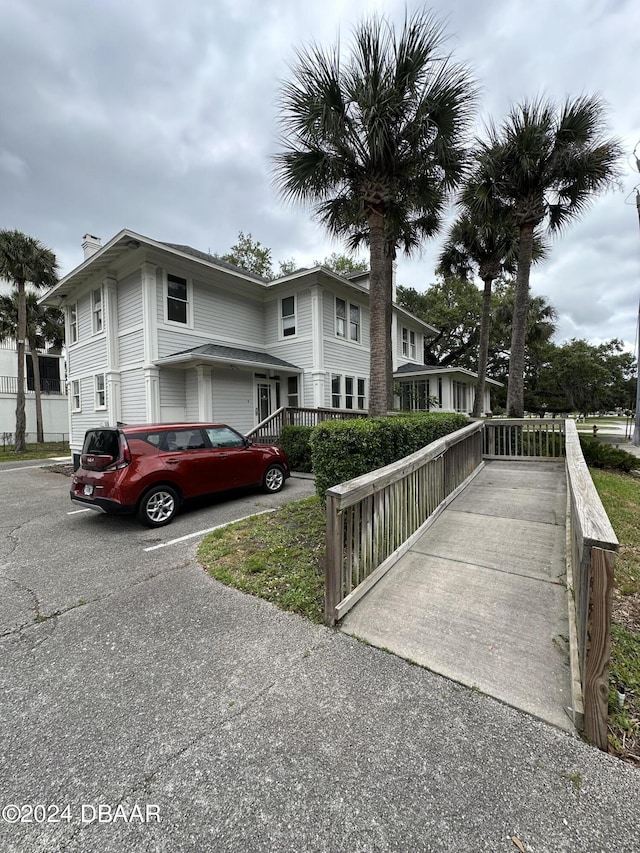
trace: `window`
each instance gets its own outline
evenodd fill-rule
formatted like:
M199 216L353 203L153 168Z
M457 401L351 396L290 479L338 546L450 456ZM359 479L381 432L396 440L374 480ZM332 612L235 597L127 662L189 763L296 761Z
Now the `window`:
M77 342L78 338L78 326L77 307L77 303L75 303L69 307L69 324L70 344Z
M428 411L435 401L430 396L430 384L428 379L417 379L401 382L400 386L401 409L404 411Z
M281 299L281 330L283 338L284 337L296 335L295 299L294 295Z
M102 409L106 408L106 391L105 374L98 374L94 376L95 398L95 409Z
M77 412L81 411L81 401L80 380L73 380L71 384L71 391L72 411Z
M415 331L410 330L403 326L402 331L402 353L404 357L410 358L415 360L417 351L416 346L416 335Z
M346 338L347 334L346 318L348 310L349 324L349 339L356 342L360 341L361 331L360 306L349 303L342 299L336 297L336 336Z
M341 376L333 374L331 379L332 407L337 408L341 408Z
M350 409L354 409L354 378L346 376L345 379L345 408Z
M357 378L357 392L358 398L357 403L358 409L366 409L365 382L365 378Z
M454 408L456 412L467 412L467 388L466 384L457 381L453 381L452 384Z
M218 448L245 447L245 442L242 436L234 430L228 427L214 427L210 428L206 428L206 432L213 447Z
M96 334L103 330L103 315L102 292L102 288L100 287L92 291L92 306L93 328L93 333Z
M299 403L298 380L298 376L290 376L287 380L287 405L290 407L298 407Z
M188 293L187 280L178 276L167 274L167 320L175 323L187 324L188 320Z

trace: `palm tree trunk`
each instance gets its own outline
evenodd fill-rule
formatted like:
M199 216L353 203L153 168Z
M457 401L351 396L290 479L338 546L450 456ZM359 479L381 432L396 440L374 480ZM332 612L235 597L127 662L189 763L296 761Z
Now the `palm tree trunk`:
M35 341L29 340L29 347L32 359L34 380L35 401L36 413L36 417L37 443L44 443L42 405L39 357Z
M379 213L372 211L369 215L370 272L369 304L370 312L370 370L369 413L372 418L386 415L388 400L387 355L389 332L387 321L388 314L387 307L388 289L385 272L386 268L385 256L384 217Z
M484 396L486 380L486 374L488 359L489 340L491 319L491 299L493 278L489 276L484 279L484 285L480 336L477 375L474 404L472 413L473 417L480 417L484 407Z
M518 254L518 266L515 289L514 302L507 402L507 413L509 417L521 418L524 414L524 372L526 332L529 302L529 282L532 257L534 225L526 224L520 227Z
M393 245L387 242L385 249L385 277L386 288L385 303L386 313L385 326L387 331L386 360L387 392L387 411L393 410L394 406L393 377L392 315L393 293L393 273L394 251Z
M18 317L17 344L17 388L16 411L16 428L14 446L16 452L24 452L26 448L26 442L25 438L26 428L25 399L25 348L26 326L26 307L25 280L18 280L16 284L18 289Z

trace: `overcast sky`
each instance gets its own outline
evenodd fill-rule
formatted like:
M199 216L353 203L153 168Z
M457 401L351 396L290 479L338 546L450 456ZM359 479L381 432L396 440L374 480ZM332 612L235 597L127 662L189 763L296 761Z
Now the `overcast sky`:
M404 17L405 2L352 0L17 0L0 0L0 228L16 228L40 239L57 253L63 275L82 262L81 239L86 231L107 240L126 227L153 238L223 254L242 230L272 249L274 262L292 258L303 266L343 248L314 224L308 210L283 205L272 185L270 158L278 149L276 99L296 49L314 40L325 46L349 42L353 26L372 10L380 10L397 23ZM580 336L596 342L618 336L634 346L640 291L640 231L633 193L640 180L632 153L640 138L640 0L435 0L428 7L444 20L454 58L468 65L481 87L477 132L490 117L499 124L513 103L541 94L560 101L569 96L598 93L608 102L610 130L622 140L626 154L621 189L598 199L584 217L555 240L550 258L532 274L532 291L545 295L560 312L558 341ZM399 258L397 283L423 290L430 285L441 239L433 239L416 259Z

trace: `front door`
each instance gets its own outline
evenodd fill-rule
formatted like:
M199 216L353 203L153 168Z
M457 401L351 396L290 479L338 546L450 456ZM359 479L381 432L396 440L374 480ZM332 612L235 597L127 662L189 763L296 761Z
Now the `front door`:
M256 408L257 422L260 423L270 416L272 410L271 401L271 384L267 381L265 382L258 380L256 384L257 407Z

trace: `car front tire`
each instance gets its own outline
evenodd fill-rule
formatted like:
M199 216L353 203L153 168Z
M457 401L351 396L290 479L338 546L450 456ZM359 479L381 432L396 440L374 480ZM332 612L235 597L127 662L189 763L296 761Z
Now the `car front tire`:
M266 471L263 480L263 487L265 492L270 493L277 493L283 488L285 480L285 473L283 467L277 464L271 464Z
M170 486L158 486L149 490L141 500L138 509L138 518L145 525L149 527L159 527L170 523L177 513L179 506L179 497L176 491Z

